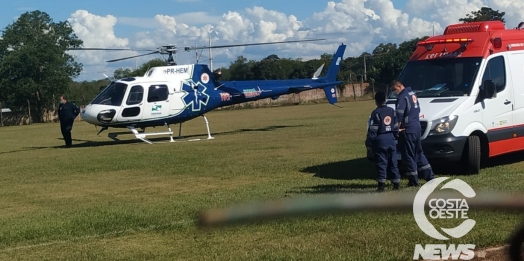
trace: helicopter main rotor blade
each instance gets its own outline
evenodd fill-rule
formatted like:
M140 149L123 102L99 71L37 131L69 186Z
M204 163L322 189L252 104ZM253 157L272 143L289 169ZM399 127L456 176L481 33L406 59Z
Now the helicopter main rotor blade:
M132 49L120 48L65 48L68 50L130 50Z
M207 47L185 47L184 50L187 51L195 50L200 49L209 49L220 48L235 47L244 46L263 45L274 44L285 43L304 42L311 41L315 41L326 40L324 39L308 39L304 40L300 40L284 41L276 42L258 43L244 44L226 45L222 45Z
M144 54L133 56L122 58L106 61L107 62L112 62L124 60L138 57L154 54L160 53L160 51L155 51L153 52L152 52Z

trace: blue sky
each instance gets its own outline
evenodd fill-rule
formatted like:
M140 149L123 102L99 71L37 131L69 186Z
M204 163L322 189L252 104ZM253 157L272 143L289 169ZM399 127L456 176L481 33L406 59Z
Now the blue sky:
M229 0L214 1L206 0L167 0L145 1L107 0L88 0L82 1L74 0L70 1L58 0L40 1L42 0L20 0L10 1L4 0L0 13L0 27L4 27L14 22L17 16L27 11L39 10L48 13L54 21L61 21L65 20L78 9L83 9L96 14L103 16L110 14L119 17L151 17L157 14L163 14L173 16L193 12L208 12L210 15L219 16L229 11L242 11L245 7L262 6L267 9L277 10L286 14L293 14L299 19L303 19L309 17L312 13L320 11L325 8L326 2L317 0L313 1L289 0L284 1L280 0L261 0L251 1ZM120 34L125 34L133 30L125 25L117 25L115 28L115 33ZM396 8L403 8L408 0L392 0L393 3Z
M500 0L425 0L337 0L331 1L319 0L311 1L289 0L221 1L199 0L159 0L153 1L95 0L73 1L53 0L46 1L36 0L3 0L0 12L0 27L4 28L24 12L38 10L48 13L54 21L70 20L76 34L84 41L84 47L116 47L152 49L168 44L176 44L180 47L208 44L210 27L217 32L213 37L213 45L292 40L310 38L325 38L325 41L303 44L272 45L213 50L213 66L227 66L240 55L256 61L274 53L281 57L310 59L317 58L324 53L332 53L341 42L348 45L345 56L357 56L363 52L371 52L380 43L398 43L431 34L434 28L440 34L448 24L458 22L459 18L484 5L506 12L508 24L517 24L524 16L524 1ZM123 53L101 51L75 53L85 69L79 80L99 79L102 73L111 75L117 67L134 67L153 58L163 58L150 56L114 63L106 63L107 60L140 53L135 52ZM195 62L195 54L179 52L176 58L179 64ZM206 50L202 55L202 62L207 56Z

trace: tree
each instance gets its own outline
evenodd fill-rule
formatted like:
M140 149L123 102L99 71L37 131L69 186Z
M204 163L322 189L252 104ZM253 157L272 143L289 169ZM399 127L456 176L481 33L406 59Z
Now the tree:
M505 19L503 17L505 14L505 12L499 12L497 9L496 11L488 7L482 7L480 10L476 11L472 11L471 14L466 14L466 18L460 18L459 21L464 22L470 22L487 21L491 21L498 20L504 23L505 23Z
M117 79L125 78L133 76L133 71L129 68L119 68L114 71L113 76L116 80Z
M0 100L10 101L13 107L24 108L31 107L37 114L42 122L45 110L53 107L60 95L66 92L71 81L71 77L77 77L81 71L82 65L76 62L72 56L66 53L66 49L80 47L83 42L73 33L73 29L68 22L53 22L49 15L40 11L22 13L19 19L5 28L0 44L0 96Z
M229 70L230 80L252 80L254 76L253 75L253 68L256 62L253 60L249 60L248 62L248 59L241 55L242 56L238 56L236 60L230 64ZM223 78L224 81L227 78Z

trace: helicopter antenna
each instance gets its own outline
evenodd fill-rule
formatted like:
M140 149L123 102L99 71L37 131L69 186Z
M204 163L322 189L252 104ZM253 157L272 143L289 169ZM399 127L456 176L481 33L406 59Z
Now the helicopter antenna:
M213 71L213 60L211 46L211 32L208 34L209 38L209 58L210 66L210 70Z
M199 51L195 50L196 62L198 65L198 58L199 60L198 52ZM197 45L195 42L195 47L196 49Z

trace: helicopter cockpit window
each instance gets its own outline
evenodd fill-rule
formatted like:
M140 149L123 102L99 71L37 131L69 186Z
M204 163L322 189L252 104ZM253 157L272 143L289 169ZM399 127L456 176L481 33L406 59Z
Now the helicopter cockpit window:
M92 102L92 104L110 105L115 106L121 106L124 97L127 89L127 84L122 83L118 82L112 82L109 86L104 89Z
M141 103L143 99L143 96L144 90L142 86L138 85L139 86L133 86L130 91L126 104L129 105L133 105Z
M164 101L168 99L169 91L168 92L168 87L165 85L153 85L149 87L148 98L147 102L155 102Z

